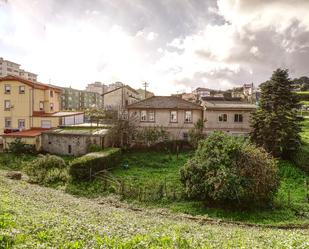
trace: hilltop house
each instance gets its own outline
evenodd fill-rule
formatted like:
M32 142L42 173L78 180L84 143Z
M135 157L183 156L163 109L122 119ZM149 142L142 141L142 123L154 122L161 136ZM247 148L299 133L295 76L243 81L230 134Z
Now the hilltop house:
M5 77L0 78L0 86L2 90L0 92L0 135L4 141L4 148L6 148L8 144L16 138L21 138L27 143L36 145L37 149L39 149L41 145L40 140L41 131L59 126L60 125L67 125L83 123L84 119L84 115L83 112L60 112L60 97L61 89L55 86L27 80L21 77L9 75Z

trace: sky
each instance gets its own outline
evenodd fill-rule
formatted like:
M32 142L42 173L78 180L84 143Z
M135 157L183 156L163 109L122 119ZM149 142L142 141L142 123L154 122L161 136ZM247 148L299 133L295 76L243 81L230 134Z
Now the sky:
M99 81L107 84L119 81L130 85L135 88L140 88L145 81L149 83L149 89L159 95L167 95L178 92L188 92L197 87L204 87L223 90L251 82L257 85L270 78L273 71L279 67L288 69L292 78L309 74L309 0L86 0L0 0L0 57L19 63L23 69L36 73L40 82L82 89L89 83Z

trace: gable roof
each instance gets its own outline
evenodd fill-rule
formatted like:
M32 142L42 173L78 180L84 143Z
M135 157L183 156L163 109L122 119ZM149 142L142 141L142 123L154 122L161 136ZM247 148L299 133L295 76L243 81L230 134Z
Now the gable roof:
M153 96L153 97L137 102L127 106L128 109L197 109L199 110L204 109L199 105L195 104L185 100L179 97L171 96Z
M254 104L246 103L247 102L235 101L217 100L206 100L208 101L203 101L202 105L206 107L206 110L212 109L225 110L254 110L258 107Z
M128 85L123 85L123 86L115 88L115 89L109 91L102 94L102 96L118 90L123 88L127 88L128 89L136 94L138 94L140 93Z
M1 77L0 79L0 83L4 81L18 81L23 83L34 88L39 89L45 90L50 88L56 91L60 92L62 91L61 88L56 86L45 84L38 82L31 81L17 76L12 75L8 75L4 77Z

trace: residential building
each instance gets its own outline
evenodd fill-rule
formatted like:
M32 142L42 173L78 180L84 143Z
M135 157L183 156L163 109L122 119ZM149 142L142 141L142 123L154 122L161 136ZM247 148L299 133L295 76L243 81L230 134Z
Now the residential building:
M161 127L165 128L170 135L170 139L187 139L189 130L194 127L194 125L199 119L203 119L203 108L199 105L189 102L178 97L172 96L156 96L149 98L133 104L127 106L128 112L128 116L135 121L138 128L149 127Z
M196 95L197 95L198 98L206 97L211 95L211 92L212 90L208 88L206 88L199 87L195 89L192 93Z
M97 108L102 108L103 106L103 100L102 95L96 92L92 92L81 90L74 89L70 87L64 87L62 88L61 99L61 109L64 110L83 110L94 107Z
M139 92L127 85L123 85L121 86L103 94L102 93L103 99L103 103L104 109L114 110L118 111L122 111L126 108L125 107L140 100L139 97Z
M100 82L96 82L88 84L85 90L88 92L92 92L102 94L108 91L108 86L104 84L103 84Z
M14 62L6 60L0 57L0 77L4 77L9 75L18 76L26 79L27 80L33 81L37 81L37 75L33 73L20 69L20 64L18 64Z
M125 85L124 83L120 82L114 82L116 83L112 83L108 85L107 92L117 89Z
M139 94L139 99L141 100L155 96L154 95L154 93L146 90L146 94L145 95L145 90L140 88L141 89L137 89L137 91Z
M27 80L21 77L9 75L5 77L0 78L0 106L0 136L9 140L18 137L23 137L27 138L31 137L31 140L37 141L39 135L42 129L48 129L56 127L60 125L69 125L83 122L84 116L82 112L60 112L60 99L61 89L57 87Z
M251 131L250 122L250 114L255 111L256 105L248 103L238 100L225 100L221 98L206 98L202 98L202 105L204 108L204 129L205 133L214 132L212 131L218 130L226 132L234 135L247 134Z

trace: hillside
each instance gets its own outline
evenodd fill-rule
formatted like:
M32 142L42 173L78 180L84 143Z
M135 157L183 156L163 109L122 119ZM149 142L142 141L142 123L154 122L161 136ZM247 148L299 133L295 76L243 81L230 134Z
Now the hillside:
M4 175L6 171L0 171L0 248L56 248L194 248L305 248L308 244L309 230L283 230L242 226L225 224L202 224L190 219L190 216L172 214L162 210L149 210L137 209L110 198L91 200L83 198L76 198L61 191L29 184L23 181L15 181L7 179Z

